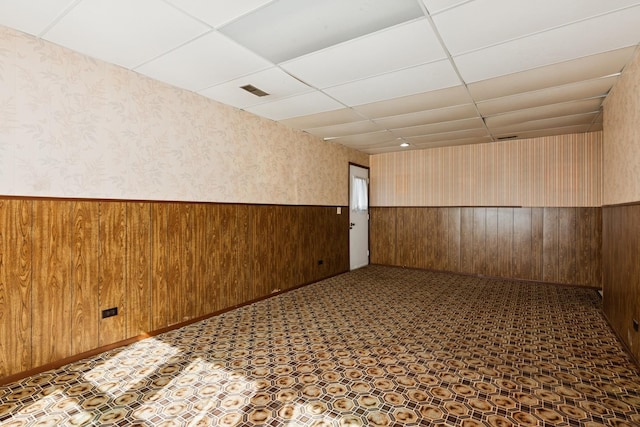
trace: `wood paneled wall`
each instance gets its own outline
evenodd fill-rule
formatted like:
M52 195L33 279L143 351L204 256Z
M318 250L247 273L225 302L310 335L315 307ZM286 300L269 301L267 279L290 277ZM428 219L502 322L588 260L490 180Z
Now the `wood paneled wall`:
M629 348L637 361L640 361L640 332L634 330L633 323L634 319L640 322L640 203L635 205L607 207L603 208L603 306L604 312L609 322L618 335Z
M496 207L381 208L371 208L371 263L439 270L471 274L549 282L585 285L597 288L601 287L601 267L602 215L601 208L520 208Z
M348 235L348 214L337 215L335 207L323 207L149 202L0 199L0 366L0 378L34 368L101 347L261 298L277 290L286 290L349 270ZM118 306L118 316L102 319L101 310Z

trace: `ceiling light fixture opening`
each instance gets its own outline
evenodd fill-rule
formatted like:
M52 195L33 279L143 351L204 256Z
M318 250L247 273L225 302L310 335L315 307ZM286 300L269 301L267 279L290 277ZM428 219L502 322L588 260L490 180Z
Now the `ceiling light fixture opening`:
M269 95L269 93L265 92L258 88L254 86L249 84L250 85L241 86L241 90L242 89L254 95L259 97L263 97Z
M410 146L410 144L406 142L404 142L400 144L400 148L401 147L405 148Z

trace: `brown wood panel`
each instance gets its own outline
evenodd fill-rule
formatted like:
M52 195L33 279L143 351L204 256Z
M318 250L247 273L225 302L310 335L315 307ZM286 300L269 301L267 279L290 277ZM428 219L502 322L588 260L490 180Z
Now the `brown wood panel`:
M193 317L194 307L194 282L193 273L195 265L194 258L194 235L191 223L194 205L185 203L170 203L168 213L168 245L169 249L168 258L168 295L173 307L169 309L169 325L185 321Z
M157 330L165 327L169 325L169 311L173 305L169 297L168 282L168 255L169 251L168 230L168 204L162 203L153 203L151 206L151 218L152 238L151 249L152 266L151 287L151 299L152 329Z
M474 244L474 208L461 208L460 213L460 272L467 273L474 273L474 253L475 249Z
M501 271L499 263L497 262L498 258L498 208L487 207L486 210L486 218L485 225L486 229L485 248L484 252L485 254L485 269L487 275L496 276L508 277L505 272Z
M233 283L234 297L237 305L253 299L248 296L245 291L254 287L252 284L253 280L252 263L253 231L252 227L253 223L252 215L257 211L246 205L238 205L236 212L236 225L234 231L234 238L233 265L235 272L235 279Z
M127 202L100 202L99 229L99 307L100 311L110 308L117 307L118 315L103 319L101 318L99 324L99 345L102 346L118 342L127 338L126 320L128 308L127 303L127 260L126 256L127 212Z
M370 253L371 251L370 262L373 264L396 265L396 230L397 208L371 208L370 213Z
M544 208L531 208L531 272L530 279L540 281L544 280L544 259L543 255L544 241Z
M396 226L396 231L398 242L396 255L397 257L397 265L409 267L416 265L416 251L415 247L416 241L416 235L415 231L416 225L415 211L410 208L398 208L397 210L398 216Z
M258 207L253 207L253 222L252 226L253 236L252 246L253 262L252 266L253 276L253 288L251 293L247 298L251 300L267 294L277 279L275 273L276 242L274 238L276 234L276 206L260 206Z
M602 210L598 208L578 208L576 211L576 243L575 245L576 283L596 287L601 287L601 254L600 250L602 243L602 218L601 214Z
M71 338L72 315L71 310L71 225L70 220L71 202L63 201L35 200L33 204L33 216L32 289L32 312L37 314L32 317L32 338L34 345L32 351L32 366L40 366L72 355Z
M451 271L463 271L461 268L461 208L445 208L447 213L447 225L448 223L447 232L447 255L446 270Z
M31 335L32 317L31 289L32 219L32 202L24 200L0 200L0 320L0 377L2 377L22 372L32 367L32 339Z
M484 275L488 273L488 266L486 250L486 208L473 208L473 268L472 272L476 274L482 274Z
M513 278L540 280L542 278L535 278L533 270L533 260L535 259L533 249L533 214L531 208L513 208L513 228L511 273ZM540 259L542 254L539 253Z
M434 263L432 267L437 270L446 270L447 266L448 242L448 210L445 208L431 208L435 216L434 220L433 241L435 245L434 250Z
M222 285L220 269L220 263L219 242L221 230L220 226L219 211L216 204L203 204L206 217L204 225L204 232L201 234L204 239L201 256L204 257L206 272L201 273L205 275L202 281L203 288L201 292L204 292L202 299L203 309L205 313L211 313L222 309L223 308L220 302L220 289Z
M238 205L218 205L220 223L219 245L220 261L221 284L220 291L220 301L222 308L227 308L242 303L236 297L236 290L238 273L237 269L236 224ZM251 286L250 282L247 286Z
M562 283L577 283L576 278L576 208L558 208L558 281Z
M591 241L591 255L592 273L593 275L591 284L592 286L602 288L602 271L603 267L602 258L602 246L603 240L602 233L603 217L602 219L603 212L602 208L590 208L593 212L592 227L593 225L593 235Z
M544 208L543 231L543 280L549 282L558 282L560 278L559 263L560 259L559 254L559 208Z
M315 230L313 225L314 215L312 210L305 208L301 208L299 216L301 222L300 231L300 251L298 264L301 271L302 283L307 283L313 280L315 272L315 267L313 251L313 247L315 244L314 238Z
M194 317L200 317L213 311L208 300L207 289L207 282L213 273L211 270L210 252L208 252L207 232L209 224L209 216L210 204L199 203L194 206L193 213L192 226L194 238L193 252L194 262L193 281Z
M152 331L152 300L151 279L152 271L151 238L152 231L151 222L151 203L129 203L126 212L127 216L126 220L127 228L126 241L127 247L126 251L127 277L127 338L132 337Z
M497 208L497 252L495 260L496 264L495 270L497 271L496 275L502 277L513 277L512 260L512 249L514 245L515 238L514 237L515 232L514 223L514 208Z
M100 310L98 297L99 271L99 203L87 201L77 201L72 203L71 209L72 274L72 320L71 331L72 337L72 353L77 354L99 347L99 328Z

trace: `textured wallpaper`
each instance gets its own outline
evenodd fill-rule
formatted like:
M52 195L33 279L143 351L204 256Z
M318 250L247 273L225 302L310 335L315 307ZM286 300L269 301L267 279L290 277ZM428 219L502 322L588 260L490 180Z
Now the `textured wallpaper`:
M602 132L594 132L484 144L449 147L374 155L370 158L371 170L371 206L526 206L549 207L588 207L601 206L602 182Z
M0 26L0 194L27 196L229 202L315 205L348 205L348 161L368 165L368 155L309 135L221 104L191 92L175 88L122 68L96 60L13 30Z
M637 50L634 59L625 69L622 75L605 101L604 108L604 198L603 204L607 205L640 201L640 51Z

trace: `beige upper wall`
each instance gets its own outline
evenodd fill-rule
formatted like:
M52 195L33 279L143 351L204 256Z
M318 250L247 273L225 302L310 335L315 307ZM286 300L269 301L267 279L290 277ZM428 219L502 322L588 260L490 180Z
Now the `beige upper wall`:
M191 92L175 88L122 68L96 60L13 30L0 27L0 194L28 196L261 203L312 205L348 205L348 162L368 165L368 155L312 136L221 104Z
M602 184L602 131L513 141L381 154L371 156L371 206L520 206L557 207L573 206L580 207L601 206Z
M604 105L604 201L605 205L635 202L640 201L640 52L637 48L633 61L625 69L620 78L607 98Z

